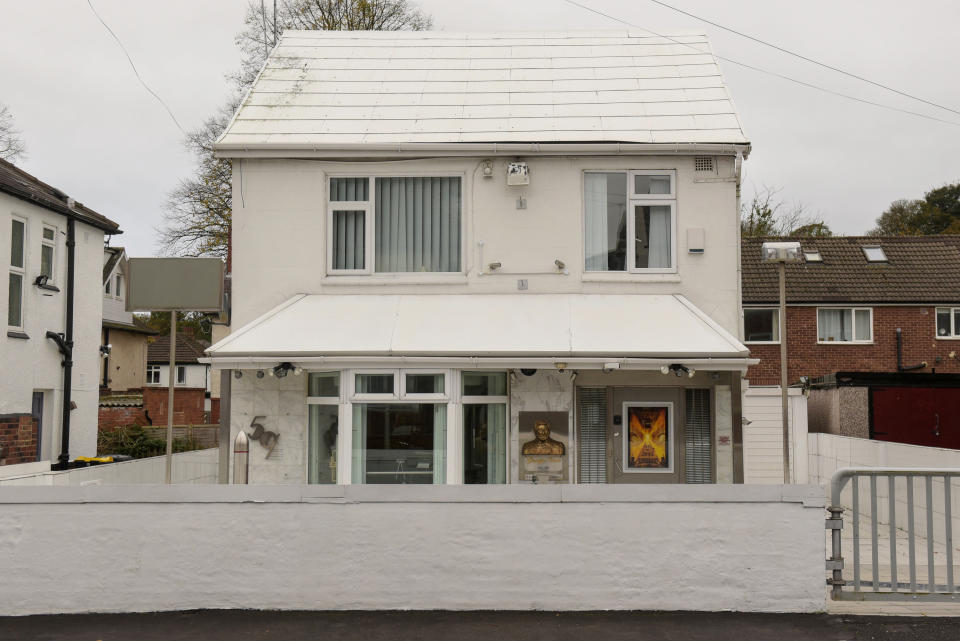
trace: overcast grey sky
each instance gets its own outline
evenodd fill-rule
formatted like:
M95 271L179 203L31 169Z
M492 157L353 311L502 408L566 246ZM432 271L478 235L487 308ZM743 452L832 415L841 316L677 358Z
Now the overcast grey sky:
M0 0L0 101L10 106L30 152L22 167L119 223L126 233L114 243L126 245L132 255L153 255L157 250L154 230L161 222L166 193L191 172L194 159L182 149L182 136L162 107L138 83L120 49L91 12L85 0ZM894 198L919 198L931 187L960 180L960 115L940 111L802 62L643 0L578 0L597 9L661 33L697 31L710 34L715 52L838 91L955 121L956 127L859 104L725 63L721 63L754 150L745 165L746 193L756 186L778 187L787 203L802 202L839 233L863 233ZM670 0L672 5L960 111L956 64L960 57L960 3L948 0L917 0L908 4L886 0L738 0L721 3L709 0ZM240 56L232 39L241 26L247 0L93 0L100 14L122 39L147 83L164 98L185 128L196 127L221 104L230 88L224 76L237 68ZM420 0L420 6L434 17L435 28L450 31L625 29L622 25L559 0Z

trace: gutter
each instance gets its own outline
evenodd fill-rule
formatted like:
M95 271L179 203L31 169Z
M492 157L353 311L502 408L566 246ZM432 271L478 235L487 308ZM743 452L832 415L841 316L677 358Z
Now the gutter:
M66 244L68 257L67 268L66 301L66 326L64 335L48 330L45 336L56 343L62 356L63 378L61 440L61 451L58 457L58 462L50 466L52 470L68 469L69 463L70 423L72 407L72 360L74 320L75 274L76 218L72 216L67 216L67 237ZM72 198L68 203L72 204Z
M686 155L741 155L744 159L750 154L751 143L628 143L624 142L576 143L541 143L537 142L517 143L333 143L278 143L258 142L242 143L220 142L215 147L215 157L220 158L334 158L355 157L359 158L444 156L455 157L537 155L541 156L560 155Z

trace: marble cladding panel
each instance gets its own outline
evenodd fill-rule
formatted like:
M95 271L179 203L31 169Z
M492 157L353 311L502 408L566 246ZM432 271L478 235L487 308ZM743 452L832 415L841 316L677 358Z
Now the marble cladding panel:
M717 459L716 464L716 484L729 484L734 482L732 393L730 385L717 385L715 389L716 406L715 411L716 441L715 447Z
M539 370L532 376L526 376L518 371L512 377L510 392L510 448L511 456L510 471L512 482L526 482L519 479L519 452L520 448L519 431L519 413L526 411L568 411L568 439L567 450L568 478L573 479L573 461L575 457L574 409L574 380L571 373L552 370Z
M258 442L251 440L249 458L249 483L254 484L300 484L306 481L306 460L308 409L306 403L306 380L304 376L289 375L281 379L267 376L261 379L256 378L254 371L244 371L243 378L234 379L232 386L231 444L241 429L251 436L255 429L251 425L255 418L267 430L279 434L278 442L268 457L266 448Z

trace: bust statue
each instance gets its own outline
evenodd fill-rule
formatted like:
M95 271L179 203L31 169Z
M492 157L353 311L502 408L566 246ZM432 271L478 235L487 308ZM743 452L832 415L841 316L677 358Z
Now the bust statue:
M565 454L565 445L562 443L550 437L550 427L548 422L542 421L536 421L534 428L535 439L524 443L522 447L522 455L561 455Z

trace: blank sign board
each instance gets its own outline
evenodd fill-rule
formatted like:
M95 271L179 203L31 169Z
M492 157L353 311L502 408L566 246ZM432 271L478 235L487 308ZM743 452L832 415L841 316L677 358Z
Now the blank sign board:
M126 311L167 311L172 310L218 312L222 311L223 301L224 262L217 258L130 258L127 263Z

